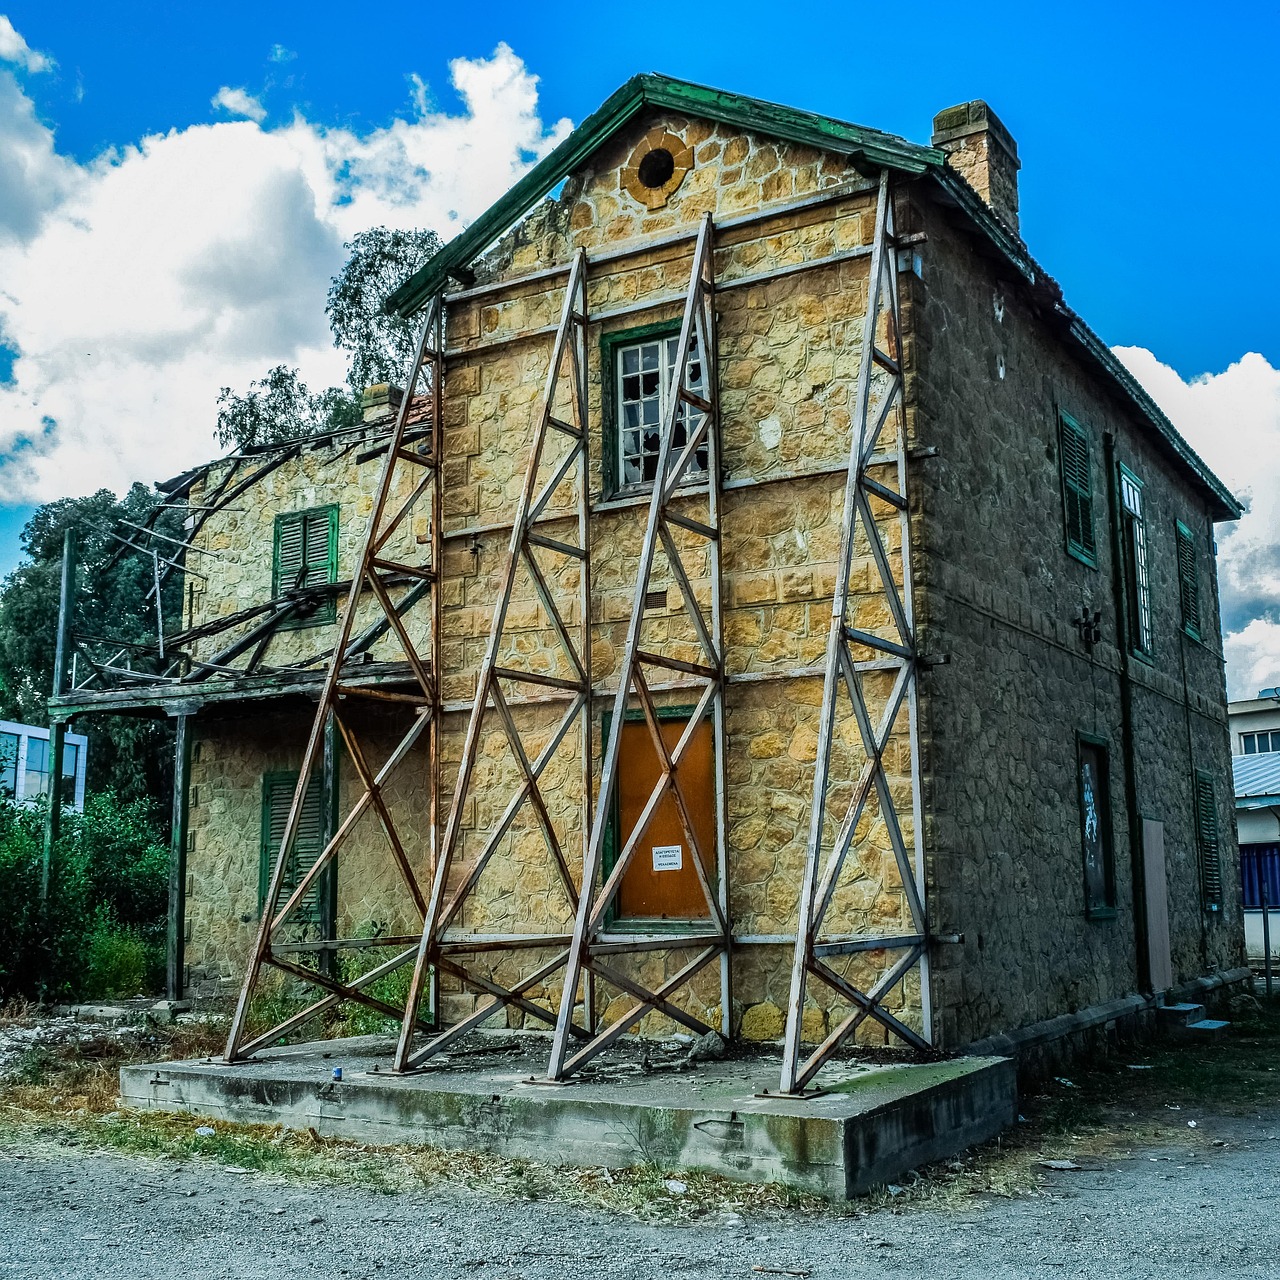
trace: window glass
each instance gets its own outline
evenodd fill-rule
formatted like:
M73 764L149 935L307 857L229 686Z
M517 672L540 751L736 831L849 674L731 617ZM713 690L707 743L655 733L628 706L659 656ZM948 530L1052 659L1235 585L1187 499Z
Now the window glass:
M617 349L615 374L618 441L619 477L623 488L652 484L657 474L661 426L669 410L670 383L678 360L679 336L671 335L622 346ZM704 416L700 410L683 402L677 406L672 441L671 466L675 463L693 431L700 427ZM703 373L695 338L689 357L687 385L698 396L704 395ZM707 460L705 443L696 450L684 476L706 473Z
M1242 748L1245 755L1257 753L1257 742L1256 735L1252 734L1244 734L1242 737Z
M27 750L23 798L30 799L48 795L50 789L49 744L47 739L30 736L27 740Z
M19 736L9 732L0 732L0 799L12 800L16 799L17 767Z
M62 767L59 791L60 802L64 805L71 805L75 804L76 780L79 748L77 744L64 742Z
M1086 914L1090 916L1107 916L1113 913L1115 905L1108 758L1106 747L1097 743L1081 740L1079 745L1078 774L1084 869Z
M1124 547L1126 559L1126 589L1128 600L1131 649L1146 656L1152 654L1153 640L1146 528L1143 513L1143 495L1141 483L1123 467L1119 475L1124 527Z

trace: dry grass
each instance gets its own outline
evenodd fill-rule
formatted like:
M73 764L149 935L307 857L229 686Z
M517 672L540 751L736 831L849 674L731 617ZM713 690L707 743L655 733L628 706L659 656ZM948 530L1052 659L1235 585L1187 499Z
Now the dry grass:
M200 1056L221 1051L221 1033L197 1025L157 1034L150 1044L129 1049L107 1036L75 1046L31 1049L15 1080L0 1088L0 1143L44 1139L153 1155L205 1159L303 1181L352 1183L389 1194L443 1184L476 1188L497 1199L555 1200L597 1207L643 1219L688 1220L717 1212L749 1215L820 1214L854 1216L919 1209L969 1210L989 1199L1044 1195L1044 1160L1071 1160L1086 1167L1126 1156L1139 1146L1208 1145L1211 1136L1186 1122L1209 1114L1247 1115L1275 1105L1280 1016L1279 1006L1243 1024L1225 1044L1187 1047L1153 1046L1114 1053L1071 1072L1069 1082L1054 1080L1021 1101L1022 1120L999 1138L954 1160L924 1168L851 1204L831 1204L778 1186L738 1183L710 1174L665 1170L652 1165L626 1170L562 1168L474 1152L452 1152L423 1147L377 1147L270 1127L235 1126L184 1115L120 1112L116 1108L117 1071L124 1062ZM204 1122L216 1131L210 1136L195 1133ZM19 1020L22 1011L5 1010L0 1017Z

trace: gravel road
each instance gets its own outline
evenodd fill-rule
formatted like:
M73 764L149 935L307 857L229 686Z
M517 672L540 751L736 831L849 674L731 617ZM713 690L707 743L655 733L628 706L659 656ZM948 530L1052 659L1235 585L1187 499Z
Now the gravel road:
M114 1280L181 1277L292 1280L380 1277L551 1280L580 1276L598 1280L666 1276L755 1278L763 1273L810 1273L815 1280L858 1277L927 1277L931 1280L1004 1277L1280 1276L1280 1116L1265 1121L1204 1120L1205 1146L1144 1150L1079 1171L1049 1173L1044 1197L976 1205L962 1213L920 1209L842 1219L796 1215L736 1221L711 1216L685 1226L661 1227L560 1204L492 1200L458 1187L392 1196L355 1188L303 1186L218 1165L67 1150L63 1147L0 1148L0 1277Z

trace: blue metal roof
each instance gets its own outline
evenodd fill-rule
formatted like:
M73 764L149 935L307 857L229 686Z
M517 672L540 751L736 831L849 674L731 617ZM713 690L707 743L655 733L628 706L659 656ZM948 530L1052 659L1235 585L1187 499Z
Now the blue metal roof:
M1262 807L1272 804L1280 804L1280 751L1245 755L1237 755L1232 758L1235 795L1238 807L1245 808Z

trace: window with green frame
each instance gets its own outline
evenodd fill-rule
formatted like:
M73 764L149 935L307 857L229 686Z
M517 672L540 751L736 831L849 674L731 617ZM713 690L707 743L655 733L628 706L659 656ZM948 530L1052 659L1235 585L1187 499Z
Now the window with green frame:
M606 490L612 494L649 489L656 475L661 425L668 410L672 373L678 357L680 322L674 320L607 334L601 338L601 365L604 376L604 423L603 455ZM672 445L676 452L684 447L691 429L699 422L699 411L683 403L678 406ZM702 368L695 345L690 357L688 376L690 390L702 391ZM697 450L686 475L694 475L706 471L708 453L704 445Z
M1210 911L1219 911L1222 905L1223 887L1215 788L1212 775L1202 769L1195 772L1194 795L1196 832L1200 869L1202 901L1204 908Z
M1176 540L1180 603L1183 630L1194 639L1201 639L1197 548L1195 536L1190 528L1180 520L1176 522Z
M276 517L273 562L272 597L277 598L292 589L335 583L337 577L338 506L332 505L302 511L283 513ZM288 625L301 626L333 622L336 618L336 597L329 595L304 615L298 616Z
M1143 507L1143 484L1130 469L1120 463L1118 479L1121 502L1122 540L1125 563L1124 576L1129 646L1134 654L1148 658L1153 654L1153 634L1147 536Z
M295 770L265 773L262 785L262 816L258 897L260 912L265 902L275 861L280 849L299 776ZM297 832L291 847L278 906L283 904L321 852L324 830L321 784L314 776L305 796ZM332 917L332 900L336 863L334 859L305 896L297 911L290 918L291 923L324 927Z
M1069 414L1059 411L1059 456L1067 552L1091 567L1097 567L1097 552L1093 523L1093 501L1089 441L1083 430Z

